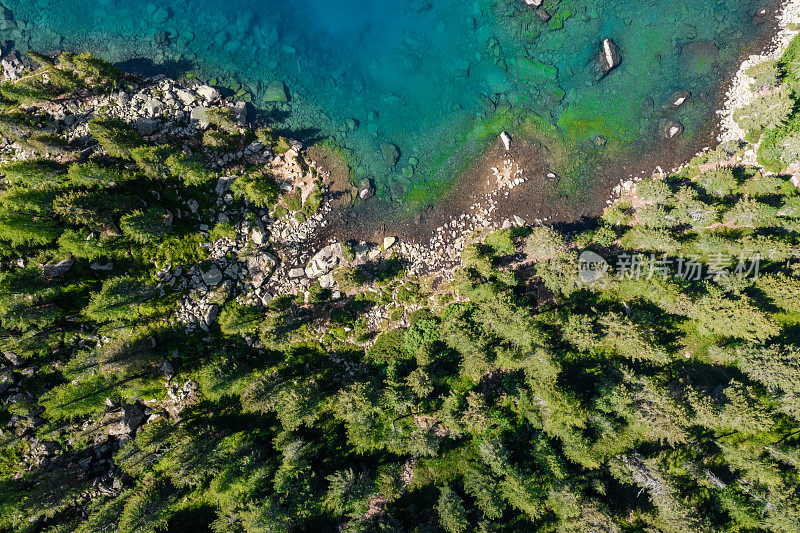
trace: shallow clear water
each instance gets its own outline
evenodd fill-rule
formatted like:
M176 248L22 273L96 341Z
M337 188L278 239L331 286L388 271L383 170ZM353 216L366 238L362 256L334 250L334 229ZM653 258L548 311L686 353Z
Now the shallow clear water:
M774 9L777 0L546 0L544 6L553 18L543 23L522 0L260 0L174 0L166 4L128 0L3 0L8 21L1 24L3 39L14 41L17 48L89 50L114 61L145 57L159 63L186 62L200 78L243 91L282 128L304 131L309 137L328 138L349 151L355 179L369 177L375 181L381 195L418 203L430 198L452 179L464 162L484 148L503 129L535 137L551 144L555 168L569 178L560 184L566 194L577 194L607 162L670 149L659 137L659 125L669 118L686 126L679 143L690 143L713 116L712 98L736 64L747 44L767 31L769 17L757 17L760 8ZM605 37L613 39L622 51L622 65L598 83L588 67ZM266 89L274 81L284 81L292 97L287 103L263 102ZM689 102L677 111L663 108L677 88L691 91ZM401 154L396 166L387 162L380 147L386 143L396 144Z

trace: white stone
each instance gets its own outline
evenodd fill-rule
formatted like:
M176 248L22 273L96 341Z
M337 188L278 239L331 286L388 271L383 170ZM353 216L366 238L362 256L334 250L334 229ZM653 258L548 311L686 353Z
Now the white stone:
M319 277L319 281L320 285L323 289L329 289L333 287L335 283L332 275L326 274Z
M250 235L252 242L258 246L263 245L266 239L265 232L261 228L255 227L252 231Z
M155 116L160 114L163 110L164 106L163 102L155 98L151 98L144 104L143 109L148 112L151 116Z
M195 102L196 98L192 92L186 90L180 89L177 92L177 96L184 105L190 105Z
M392 236L388 236L390 237L385 237L383 241L383 248L384 250L388 250L393 247L396 243L397 241L396 237Z
M213 102L219 99L222 95L215 89L207 85L202 85L196 88L197 94L209 102Z
M501 132L500 137L506 151L509 151L511 147L511 139L509 135L505 132Z

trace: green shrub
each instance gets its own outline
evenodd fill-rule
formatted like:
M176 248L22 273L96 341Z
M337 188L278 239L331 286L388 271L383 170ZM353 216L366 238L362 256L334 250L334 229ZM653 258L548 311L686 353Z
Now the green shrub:
M100 240L89 231L84 229L77 230L67 229L58 239L59 246L62 251L77 258L81 258L89 260L95 260L108 255L112 251L111 245Z
M212 107L207 110L206 115L206 121L228 132L238 133L239 127L235 119L233 110L229 108L219 107Z
M245 175L237 176L235 180L231 183L230 189L235 198L240 199L245 198L254 206L263 208L272 206L276 203L280 195L280 188L271 177L267 175L260 174L258 175Z
M202 140L203 146L209 149L219 151L229 151L233 149L238 139L238 135L234 135L224 130L210 129L204 132Z
M239 336L253 335L258 329L260 324L264 317L264 313L254 307L245 305L240 303L235 300L229 300L223 307L218 318L218 322L224 335Z
M32 189L21 187L13 187L0 192L0 204L8 209L22 213L27 213L39 215L52 215L54 211L53 207L53 203L57 193L55 191L47 190Z
M641 182L636 185L636 193L642 201L646 203L661 204L667 200L671 194L671 190L668 184L663 180L654 178L650 178Z
M512 232L509 228L504 230L498 230L487 236L484 242L494 250L495 255L512 255L517 251L512 236Z
M345 261L350 262L354 261L356 256L355 253L355 249L351 242L346 241L341 243L342 255Z
M790 218L800 218L800 197L796 196L785 199L784 203L779 209L777 213L778 216Z
M734 111L733 118L738 125L752 136L758 137L764 130L777 127L783 124L789 116L794 105L794 101L791 96L790 91L785 85L779 89L767 95L758 98L750 104Z
M295 212L302 210L302 199L301 192L298 190L290 194L285 195L284 199L286 206L290 211Z
M330 299L331 293L330 289L323 289L318 280L309 288L309 292L308 303L313 304L318 304L327 300Z
M742 227L760 228L773 226L777 224L777 209L752 199L742 199L723 215L723 222Z
M145 211L138 209L121 217L120 222L120 228L126 236L135 242L142 244L153 242L161 239L169 233L170 228L166 223L169 217L169 215L165 209L157 206L151 206Z
M423 318L418 318L408 329L405 333L403 339L403 347L409 355L416 355L422 346L433 344L441 339L441 325L438 318L429 315Z
M643 206L636 211L636 218L640 225L653 229L662 229L675 226L677 222L667 211L661 204L650 204Z
M449 487L446 486L441 488L437 508L439 516L439 522L443 529L448 533L461 533L467 530L470 523L464 508L463 500Z
M173 178L181 180L185 185L190 186L200 185L205 183L213 177L213 173L206 169L201 162L193 160L187 156L181 153L173 153L166 159L166 165L169 173Z
M283 154L287 152L291 149L291 145L285 137L279 136L276 140L272 146L274 153L279 154Z
M232 224L228 222L223 223L221 222L216 224L209 233L209 237L211 241L215 241L223 238L228 240L235 241L236 237L236 227Z
M368 281L368 277L366 275L360 268L354 267L340 267L332 274L339 287L346 292L352 292L358 290Z
M757 156L757 160L767 171L778 173L783 169L785 164L791 164L793 155L797 148L794 144L794 139L793 134L800 131L800 116L790 118L787 124L780 127L767 130L764 135L758 150Z
M317 188L309 194L304 203L302 209L303 213L306 217L310 217L318 213L322 203L323 195L322 191Z
M696 177L696 182L702 186L706 193L713 197L724 198L733 194L738 188L738 183L731 168L721 168L708 171Z
M46 245L56 240L62 232L62 227L55 221L50 218L35 216L25 213L21 213L7 209L0 209L0 240L8 241L17 246L22 245Z
M277 139L277 135L269 128L258 128L255 133L257 139L263 146L273 147Z
M718 221L719 216L718 210L715 206L709 205L697 199L696 192L688 188L682 188L675 196L675 206L670 215L680 224L690 226L695 229L704 228Z
M800 131L795 131L783 137L780 143L780 159L784 167L800 162Z
M631 216L629 212L630 206L628 203L624 203L616 202L616 203L605 209L601 218L604 222L610 226L617 226L626 225L630 220Z
M621 242L622 246L628 249L639 250L645 250L670 254L674 254L680 250L680 245L670 232L662 229L652 229L636 226L623 235Z
M135 130L125 122L100 115L96 115L88 124L89 130L91 134L110 156L128 159L131 157L131 151L138 147L142 146L143 142L141 138Z
M380 334L373 345L365 355L367 361L375 363L384 363L397 360L403 360L411 358L406 350L402 349L405 332L403 329L393 329Z
M7 180L13 185L22 186L39 189L52 188L59 187L63 182L63 178L66 168L61 164L53 161L38 159L36 160L31 160L8 163L0 167L0 171L4 174Z
M57 92L43 84L38 78L30 78L25 80L9 81L4 81L0 82L0 94L2 97L12 101L24 104L32 104L48 100L57 96Z
M198 263L208 258L209 250L201 245L206 244L208 240L200 233L196 233L189 235L167 235L159 242L155 251L149 250L146 252L153 255L146 258L158 264L175 265L189 265Z
M120 184L133 178L130 174L117 168L102 166L93 161L82 163L75 163L70 166L67 176L69 183L74 186L91 188L98 187L107 187L113 184Z
M600 246L605 247L612 245L618 237L617 232L612 228L606 225L602 225L601 227L591 232L590 241Z
M130 276L121 276L107 280L98 293L94 294L84 311L85 315L90 319L97 322L113 322L118 323L137 319L140 314L140 305L157 295L156 290L141 280Z
M41 134L30 137L24 143L28 148L40 155L44 157L53 157L64 156L69 153L69 143L63 138L54 134Z
M42 120L38 117L27 112L17 109L13 109L0 114L0 132L12 142L21 138L26 135L36 134L42 128Z
M755 197L766 197L780 194L785 183L783 180L772 176L760 176L754 179L751 179L745 182L742 187L742 192L747 195Z
M750 77L754 78L754 82L750 86L751 91L760 91L777 87L780 81L781 74L778 60L767 60L759 63L747 69L745 73Z
M129 155L134 161L141 172L146 176L152 179L163 180L168 177L168 167L166 161L173 149L168 146L142 146L132 149Z
M524 252L531 261L537 262L549 259L567 250L567 245L563 236L554 229L548 226L535 227L527 238L525 243Z
M64 70L71 70L79 77L84 85L88 87L106 92L110 92L119 89L124 77L123 71L103 60L96 57L90 53L83 53L75 55L68 52L63 52L59 57L59 67ZM56 69L52 69L51 74L59 71Z
M780 65L784 73L786 82L795 94L800 94L800 39L796 35L792 40L782 56L780 60Z
M116 214L132 209L141 203L131 197L127 197L119 195L103 194L96 191L88 191L72 190L55 197L53 204L55 213L63 220L72 224L85 226L92 230L104 232L111 234L116 233L114 229L114 219Z
M784 274L768 274L759 277L756 281L756 287L763 292L768 299L777 307L788 312L797 313L800 309L800 280L794 277L790 277Z

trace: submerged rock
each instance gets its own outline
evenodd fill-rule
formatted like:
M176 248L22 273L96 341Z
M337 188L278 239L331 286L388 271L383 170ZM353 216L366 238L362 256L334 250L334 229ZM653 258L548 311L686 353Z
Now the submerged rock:
M675 121L669 120L665 120L660 123L660 128L661 136L665 139L670 140L675 138L681 135L684 130L684 126L680 123Z
M678 90L673 93L670 97L668 107L671 109L677 109L681 107L691 95L690 91L682 90Z
M720 53L719 49L716 44L710 41L701 40L685 44L681 50L681 56L682 68L691 75L702 75L713 71L719 59Z
M542 22L546 22L550 21L551 17L549 13L544 9L543 8L539 8L535 10L536 15Z
M262 100L268 103L288 102L289 100L288 93L285 84L281 81L276 81L267 86Z
M386 162L392 166L396 165L400 157L400 153L399 149L396 145L392 143L387 142L382 144L380 148L383 157Z

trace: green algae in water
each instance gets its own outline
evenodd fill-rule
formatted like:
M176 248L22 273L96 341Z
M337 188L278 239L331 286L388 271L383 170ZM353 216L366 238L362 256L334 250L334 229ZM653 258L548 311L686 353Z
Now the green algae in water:
M407 0L399 3L380 0L307 0L303 2L227 0L175 0L166 5L132 0L5 0L7 22L1 25L4 39L13 40L17 48L90 50L115 62L144 57L159 63L189 61L192 75L223 86L264 110L279 129L305 133L309 139L326 139L352 153L353 179L373 178L380 196L397 198L410 206L425 204L442 192L469 160L488 146L502 129L543 137L556 144L562 170L600 176L605 161L659 152L659 122L670 119L686 126L681 142L690 144L713 116L712 98L735 67L745 47L768 29L761 9L775 9L776 0L669 0L546 0L543 6L552 17L545 22L520 0ZM622 51L622 64L598 83L590 66L604 38L612 38ZM678 110L667 109L670 96L678 89L692 92L692 99ZM384 160L379 146L393 142L402 154L396 165ZM608 142L600 155L587 157L585 147L601 136ZM289 101L275 101L275 82L287 84ZM410 172L408 159L418 160Z

